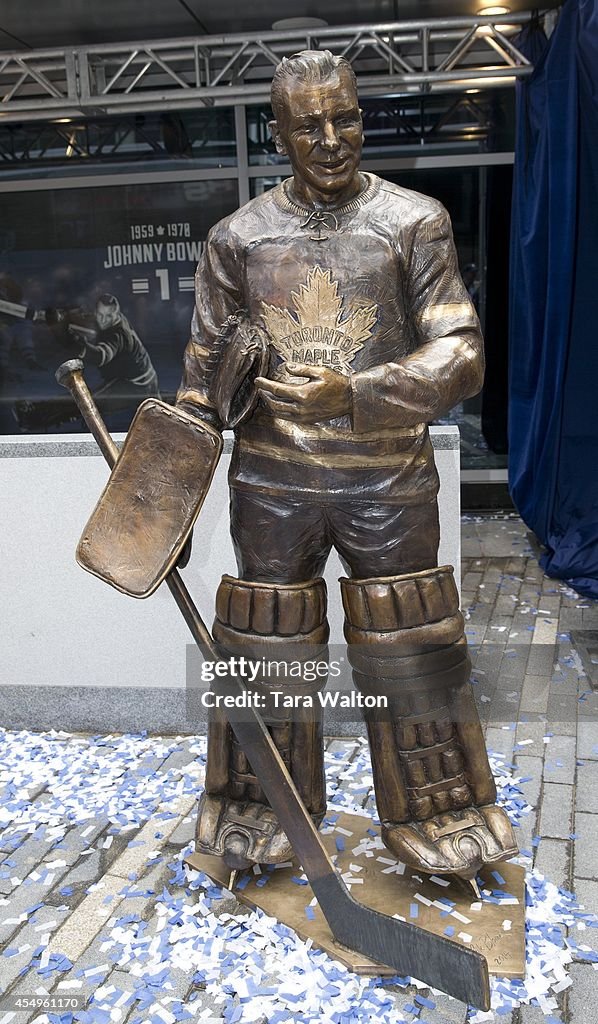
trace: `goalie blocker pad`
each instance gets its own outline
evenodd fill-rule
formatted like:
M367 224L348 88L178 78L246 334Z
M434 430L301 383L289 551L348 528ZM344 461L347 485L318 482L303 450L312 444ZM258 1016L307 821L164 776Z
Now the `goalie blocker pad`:
M222 437L216 430L183 411L154 398L147 400L139 407L107 484L82 534L76 553L77 562L86 570L130 597L144 598L152 594L175 565L206 497L222 450Z

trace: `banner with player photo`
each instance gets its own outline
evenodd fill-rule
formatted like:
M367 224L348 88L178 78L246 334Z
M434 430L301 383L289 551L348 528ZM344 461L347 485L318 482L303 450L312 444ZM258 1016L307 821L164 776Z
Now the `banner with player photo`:
M69 396L54 381L54 371L65 359L82 357L87 379L111 430L126 430L139 402L149 395L160 393L166 400L172 399L178 386L193 307L194 272L210 226L238 207L237 181L225 179L0 193L0 434L78 431L85 429Z

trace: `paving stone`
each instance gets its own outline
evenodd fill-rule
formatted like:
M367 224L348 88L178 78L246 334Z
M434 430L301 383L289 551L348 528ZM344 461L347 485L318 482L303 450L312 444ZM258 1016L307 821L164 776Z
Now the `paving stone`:
M147 822L135 837L135 845L129 845L125 851L110 865L110 874L117 875L127 879L132 872L141 873L146 867L149 853L164 845L179 823L181 818L186 816L195 806L196 798L192 796L183 796L169 807L175 816L171 819L160 822L160 838L156 837L157 826L154 818Z
M110 825L109 819L101 819L94 823L90 822L83 825L79 824L70 828L63 839L53 847L51 853L58 858L65 860L68 866L74 865L79 859L83 852L93 846L101 835ZM85 837L81 834L85 832Z
M466 537L462 535L461 541L462 547L462 554L468 558L474 558L478 555L482 555L482 546L480 540L475 536Z
M0 849L8 859L14 861L13 874L18 875L21 869L21 877L25 877L33 867L37 863L56 845L56 839L44 835L45 827L37 827L34 833L19 832L17 828L4 830Z
M102 860L101 851L96 849L90 855L80 858L78 862L62 880L59 886L62 888L66 886L75 886L83 884L88 885L100 879L102 872Z
M589 681L586 679L582 681L580 692L580 696L584 696L582 700L578 700L578 712L579 718L583 721L591 721L595 726L598 721L598 691L590 690Z
M517 649L527 653L527 650L531 644L532 634L524 628L519 620L515 616L513 624L506 641L509 648L516 647Z
M548 782L573 783L576 769L576 741L574 737L555 735L551 737L550 741L546 746L546 751L544 767L544 779Z
M421 1020L428 1024L465 1024L467 1017L467 1006L459 1000L453 999L440 992L429 993L424 991L424 995L437 1004L435 1009L421 1008ZM405 990L401 990L397 995L396 1008L399 1020L403 1017L402 1010L407 1000ZM506 1016L505 1021L509 1024L510 1017Z
M520 743L531 739L532 743L522 748L526 754L532 754L539 757L544 758L545 750L545 745L543 739L547 732L547 724L544 718L528 715L529 720L520 720L517 725L516 732L516 743Z
M516 823L514 827L517 844L520 850L524 850L533 851L532 842L533 837L537 836L537 822L536 813L533 811L522 817L519 823Z
M598 815L581 812L577 812L575 816L575 832L577 836L574 845L574 877L594 879L598 877L598 859L595 854L598 847Z
M495 606L496 615L512 618L516 606L510 594L501 593L497 598Z
M485 678L490 685L495 685L499 677L500 668L502 657L502 650L496 643L481 646L475 660L474 667L474 672L482 678Z
M186 816L172 833L169 839L170 844L177 847L185 847L194 841L196 820L195 814Z
M488 631L488 638L490 642L503 644L512 626L512 617L500 616L495 614L494 608L492 608L492 614L491 625Z
M565 694L577 697L580 686L584 681L579 675L577 669L566 667L564 670L556 669L552 676L551 685L553 692L563 695Z
M181 746L181 748L174 751L165 759L159 771L164 773L175 770L178 770L185 767L198 759L198 755L190 751L188 742L184 742Z
M163 756L156 756L146 753L138 764L133 768L129 767L126 775L130 778L143 778L152 776L163 766L165 759Z
M546 713L549 730L563 735L576 736L577 730L577 717L578 703L577 696L550 692L548 699Z
M484 642L486 635L486 627L483 623L481 624L476 623L471 620L466 620L465 627L465 636L469 644L481 644Z
M598 760L598 731L595 720L589 721L580 721L578 725L577 736L577 754L580 759L589 759Z
M512 758L515 735L513 731L495 726L489 726L486 731L486 744L489 750L501 754L508 763Z
M512 555L506 560L505 571L513 574L518 578L517 582L522 583L523 575L527 559L524 558L518 555Z
M570 973L573 980L573 984L569 991L569 1002L570 1024L598 1024L598 1000L596 996L596 974L590 964L573 964L570 969Z
M494 605L494 595L489 593L483 586L478 591L474 600L471 604L469 610L469 616L466 623L466 628L476 625L486 628L490 622ZM497 636L488 639L496 640Z
M521 694L525 688L526 674L527 670L528 648L526 647L515 648L510 645L506 647L501 663L500 674L500 683L501 689L506 690L517 689Z
M359 744L355 743L353 738L331 738L326 747L325 754L329 754L333 757L339 754L351 761L360 748Z
M47 902L49 894L48 886L35 882L29 877L8 896L9 903L2 906L2 916L0 920L0 945L8 942L16 931L21 928L25 921L18 920L22 915L27 914L28 909L40 902ZM51 872L54 876L52 885L53 890L67 871L66 867Z
M104 982L93 993L94 999L98 1004L102 1004L102 989L111 987L112 986L121 994L125 992L133 995L137 990L140 980L127 973L123 970L112 970L106 977ZM133 1000L125 1005L125 1014L130 1013L135 1010L135 1001ZM112 1004L118 997L112 994L109 999ZM60 992L60 987L56 986L56 992Z
M539 803L542 781L542 759L538 757L529 756L525 754L516 753L517 774L524 777L530 776L530 780L524 783L519 783L519 787L522 791L527 801L531 807L537 807Z
M579 902L583 907L585 911L598 916L598 882L580 879L575 879L575 893ZM582 932L578 929L571 929L571 935L575 942L580 945L585 945L598 952L598 928L587 927Z
M542 836L563 839L568 839L572 831L573 787L565 784L545 783L543 789L540 822L540 831Z
M480 571L475 571L468 569L464 574L462 580L462 591L470 589L474 592L483 580L483 573Z
M201 1017L201 1024L219 1024L223 1019L223 1003L218 1001L218 996L212 992L208 993L199 986L192 986L186 999L186 1008L192 1011L196 1019L205 1012L210 1011L210 1017ZM127 1024L147 1024L147 1011L140 1014L133 1013L129 1018ZM268 985L269 978L263 978L264 988ZM279 984L279 979L273 979L272 985ZM259 1020L254 1024L260 1024Z
M528 669L521 695L520 710L523 712L531 712L540 713L545 712L548 706L550 687L550 677L546 675L542 676L531 675Z
M546 1024L546 1016L539 1006L523 1005L519 1011L519 1024Z
M564 885L568 887L570 883L570 851L571 843L561 840L542 838L536 852L534 866L551 881L558 886Z
M123 901L117 904L113 914L118 918L129 914L133 914L144 920L149 920L153 912L156 896L160 893L171 874L166 860L161 862L135 881L125 881L121 879L121 887L119 891Z
M514 726L511 731L513 742L515 738L515 729L518 713L518 708L519 698L517 693L514 694L504 693L497 691L492 697L489 708L488 721L490 726L496 726L500 728L504 725Z
M73 990L79 995L88 1000L106 980L114 966L108 955L108 951L100 949L105 940L105 936L102 930L89 946L76 958L70 971L62 973L52 981L53 991L57 992L60 981L67 981L76 979L82 981L82 987ZM90 977L85 977L84 972L88 970L95 971Z
M106 875L92 893L88 894L69 917L61 929L54 935L50 944L50 951L63 953L74 963L78 960L117 909L122 900L123 878Z
M560 692L567 692L573 694L577 693L580 683L583 680L580 672L581 666L581 661L575 647L569 643L559 643L557 647L557 660L553 676L553 682Z
M561 610L559 617L559 626L562 631L574 629L579 629L583 627L583 614L581 610L575 608L563 607Z
M540 629L547 630L553 627L548 627L547 623L539 622L537 618L534 630L534 640L530 649L527 667L528 672L531 676L552 677L554 662L556 655L556 645L552 643L548 643L544 641L539 642L535 641L536 635L542 635L547 636L546 632L539 634Z
M598 813L598 762L594 761L588 761L577 766L577 775L576 798L575 800L576 809L580 812Z
M169 984L159 989L152 988L151 992L156 1002L161 1001L166 997L184 1001L192 985L193 970L186 971L170 966L169 971ZM144 979L126 971L124 967L113 972L107 976L100 989L94 992L94 999L101 1003L102 996L101 989L112 985L121 991L143 993L148 986ZM134 1001L127 1005L132 1016L139 1012ZM145 1020L149 1018L149 1006L145 1012Z
M12 1000L18 997L25 997L33 995L48 995L51 991L51 984L48 980L44 981L36 971L30 970L13 984L10 991L10 996ZM31 1021L47 1021L46 1017L41 1017L38 1010L20 1011L13 1019L13 1024L27 1024Z
M589 608L582 609L582 623L584 629L596 629L598 626L598 609L594 601Z
M51 932L61 925L65 912L60 913L53 907L42 906L14 936L9 946L6 947L0 957L0 992L6 993L22 970L29 965L33 951L39 947L43 936ZM6 957L6 948L20 948L28 944L29 948L20 953L10 957Z

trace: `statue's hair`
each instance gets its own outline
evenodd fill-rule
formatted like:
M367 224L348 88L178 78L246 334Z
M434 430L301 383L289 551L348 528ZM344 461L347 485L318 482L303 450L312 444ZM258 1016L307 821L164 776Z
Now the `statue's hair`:
M286 84L293 80L313 83L326 81L343 69L348 71L357 92L357 85L355 73L350 63L344 58L333 54L328 50L305 50L283 59L275 69L271 87L271 101L274 117L278 120L284 106L284 89Z

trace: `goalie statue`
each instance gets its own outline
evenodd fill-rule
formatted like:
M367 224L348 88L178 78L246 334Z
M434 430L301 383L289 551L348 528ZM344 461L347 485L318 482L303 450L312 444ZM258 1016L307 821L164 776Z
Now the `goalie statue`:
M258 405L237 427L230 476L232 534L239 578L224 577L217 596L214 636L224 655L246 650L257 654L280 638L287 654L327 640L326 593L321 574L331 547L336 548L348 572L341 585L354 683L362 693L387 696L391 714L372 714L368 729L377 803L384 842L396 857L424 871L473 876L484 863L500 861L517 853L512 830L505 813L495 805L496 792L469 681L469 662L452 568L438 566L438 482L427 424L482 387L483 345L476 313L459 274L448 215L438 202L359 171L363 134L354 73L348 63L326 51L306 51L281 62L272 83L272 132L278 152L289 158L294 176L217 224L211 231L196 277L196 306L177 405L219 429L230 420L231 402L224 394L236 381L234 364L222 371L222 327L233 314L245 318L256 345L259 334L267 345L268 363L256 382ZM209 726L208 765L197 830L197 850L222 855L231 867L288 860L290 849L223 714L215 711ZM321 723L284 718L269 716L271 732L310 813L318 822L326 811Z
M216 432L234 425L235 441L230 472L231 528L239 576L224 576L218 591L213 635L222 656L281 657L298 661L327 642L326 589L321 574L333 546L348 572L341 584L349 658L359 693L388 698L388 712L366 712L376 798L384 842L394 856L421 871L473 877L482 866L517 854L511 823L499 806L469 679L470 665L452 566L438 567L438 480L427 424L482 387L483 346L477 314L459 274L448 214L438 202L359 170L363 134L354 73L347 61L326 51L305 51L281 62L273 76L271 129L278 152L289 157L294 176L218 223L210 232L196 276L196 304L174 416ZM210 717L205 791L199 804L196 851L221 856L231 869L289 860L290 845L224 715L218 708ZM272 678L258 678L251 686L264 697L263 718L309 812L318 824L325 813L322 714L296 714L271 705ZM186 527L164 530L163 567L172 567L189 532L188 495L197 484L189 470L192 460L172 442L169 473L178 479ZM323 683L306 675L285 685L313 698Z

